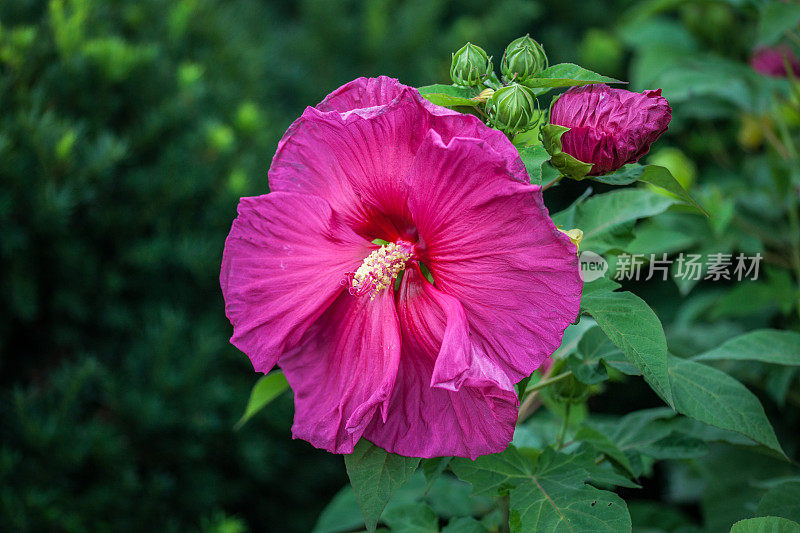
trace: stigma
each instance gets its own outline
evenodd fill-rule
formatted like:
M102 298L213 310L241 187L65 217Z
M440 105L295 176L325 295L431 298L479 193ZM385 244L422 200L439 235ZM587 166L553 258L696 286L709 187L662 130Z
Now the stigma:
M347 286L350 294L356 296L363 296L369 294L372 300L381 291L393 285L394 281L405 268L407 264L414 256L414 245L406 241L399 241L395 243L390 243L382 246L368 255L356 271L346 273L344 282Z

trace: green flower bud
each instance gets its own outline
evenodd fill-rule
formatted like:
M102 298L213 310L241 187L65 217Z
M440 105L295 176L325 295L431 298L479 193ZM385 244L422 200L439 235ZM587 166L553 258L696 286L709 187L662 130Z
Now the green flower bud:
M548 67L548 60L544 50L541 44L526 35L511 42L505 50L501 63L501 72L506 82L515 81L521 82L536 76Z
M526 131L537 125L540 115L536 98L531 90L519 84L512 84L495 91L487 103L487 112L492 126L508 134L514 134Z
M556 401L566 404L579 404L584 402L588 399L590 392L590 387L576 379L574 375L570 375L565 379L551 385L550 396Z
M452 55L452 59L450 72L450 76L454 84L464 86L474 86L479 84L486 80L492 73L492 66L491 59L481 47L471 44L469 42Z

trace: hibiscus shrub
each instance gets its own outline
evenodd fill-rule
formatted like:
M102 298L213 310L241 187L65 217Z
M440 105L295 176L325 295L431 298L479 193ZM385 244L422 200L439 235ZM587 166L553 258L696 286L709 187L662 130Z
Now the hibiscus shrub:
M343 457L350 481L321 514L314 531L329 533L354 530L427 531L800 531L798 468L791 462L796 454L796 388L800 363L800 221L799 82L794 75L795 56L789 44L763 49L797 36L800 9L795 3L741 9L759 23L751 66L712 54L702 58L669 19L633 13L622 29L635 53L651 60L633 63L634 87L571 63L549 64L544 47L528 35L510 42L502 57L500 76L484 49L469 42L452 55L450 83L411 88L389 77L359 78L338 88L296 120L283 136L268 172L270 192L242 200L225 245L220 281L235 344L264 376L253 390L243 422L290 387L294 395L293 437ZM658 137L691 138L714 119L724 128L733 110L770 145L756 156L737 156L718 162L699 152L705 183L696 184L684 174L696 164L679 150L658 147ZM643 490L657 477L667 477L661 504L645 501ZM646 26L677 41L664 50L635 33ZM745 185L725 175L739 157L755 174ZM558 190L571 202L551 215L545 206Z

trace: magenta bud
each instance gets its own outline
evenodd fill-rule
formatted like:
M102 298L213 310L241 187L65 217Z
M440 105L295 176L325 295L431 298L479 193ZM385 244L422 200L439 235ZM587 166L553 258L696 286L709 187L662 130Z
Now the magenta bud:
M550 123L570 128L561 138L561 150L582 162L591 164L592 168L588 175L594 176L608 173L618 169L626 164L635 162L648 152L652 143L667 130L671 117L671 108L659 89L637 93L621 89L611 88L603 83L571 88L559 97L551 107Z
M800 61L790 47L783 45L772 47L763 47L756 49L750 59L750 65L756 71L762 74L772 77L788 77L787 63L791 69L794 77L800 77Z

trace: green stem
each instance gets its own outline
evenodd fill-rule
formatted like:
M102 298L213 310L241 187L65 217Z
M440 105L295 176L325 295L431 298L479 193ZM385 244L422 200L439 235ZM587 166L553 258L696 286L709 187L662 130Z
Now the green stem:
M542 191L544 191L548 189L558 183L564 176L565 175L561 174L558 177L543 186L542 187Z
M538 382L532 385L528 384L526 388L527 395L520 406L517 425L521 424L539 407L536 400L538 391L552 384L567 378L573 373L570 370L552 377L546 376Z
M557 438L556 447L557 450L560 450L563 446L564 439L566 435L567 429L569 424L569 420L571 407L572 403L567 403L565 407L565 412L563 422L559 434Z
M545 379L543 379L532 385L528 385L526 389L527 392L532 392L537 391L548 386L552 384L563 380L569 377L572 373L571 371L567 371L552 377Z

